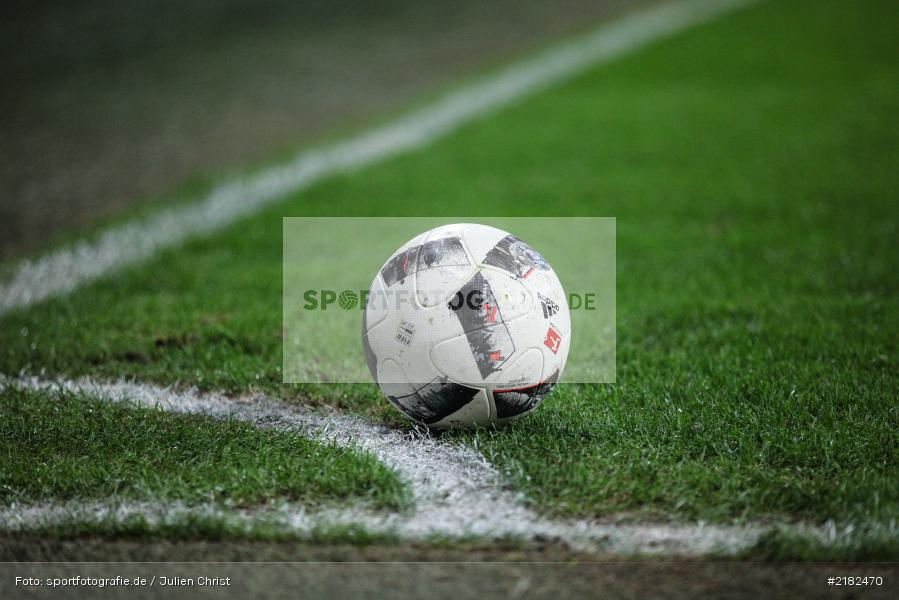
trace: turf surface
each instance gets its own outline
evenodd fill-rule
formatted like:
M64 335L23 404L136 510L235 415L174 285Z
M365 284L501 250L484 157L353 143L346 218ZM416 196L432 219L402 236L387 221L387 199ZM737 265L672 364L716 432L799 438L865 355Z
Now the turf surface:
M236 392L259 388L396 421L372 386L281 387L280 217L307 215L598 215L618 218L618 385L560 387L535 414L506 430L457 435L481 448L541 510L557 514L599 516L615 513L724 521L764 517L812 520L888 520L899 515L899 380L895 351L899 336L897 221L899 114L896 32L899 16L890 1L842 2L765 2L649 48L467 127L429 149L323 183L224 233L166 252L147 265L107 279L67 297L7 316L0 323L0 371L138 378Z
M63 392L37 392L6 388L0 396L0 504L76 500L177 501L185 505L227 502L236 506L251 506L275 500L287 500L313 505L349 500L364 501L375 507L401 509L407 501L406 490L394 474L373 457L308 439L299 432L259 428L235 420L219 421L202 416L168 414L156 409L115 405Z

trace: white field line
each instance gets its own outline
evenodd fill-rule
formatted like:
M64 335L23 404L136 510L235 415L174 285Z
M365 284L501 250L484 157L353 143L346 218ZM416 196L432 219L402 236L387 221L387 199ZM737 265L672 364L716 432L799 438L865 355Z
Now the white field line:
M3 384L35 390L59 389L86 394L106 401L130 403L178 413L203 414L218 418L234 418L263 427L299 429L310 437L370 453L395 472L410 488L415 507L407 513L378 512L358 505L312 512L287 504L249 511L210 506L189 507L179 504L149 503L77 503L10 506L0 510L0 531L25 530L43 525L77 522L121 521L139 515L152 524L173 523L194 514L219 516L248 529L258 522L272 523L302 538L321 525L357 525L369 532L393 534L405 540L424 540L433 536L452 538L475 536L488 539L555 540L577 550L621 555L652 554L671 556L699 556L714 553L730 554L753 545L767 529L760 526L735 527L731 526L651 524L606 524L589 521L545 519L526 507L522 495L505 487L502 476L473 448L376 425L355 417L325 416L276 403L262 397L234 399L214 394L200 394L129 382L101 383L88 380L54 382L25 377Z
M585 35L510 66L402 118L329 147L302 153L289 161L246 178L223 183L192 204L162 210L149 218L107 228L95 237L18 264L7 281L0 283L0 314L65 293L124 266L147 259L166 247L174 246L189 238L217 231L272 204L288 194L303 189L332 174L365 166L430 143L469 121L571 77L592 66L604 63L653 41L757 0L675 0L645 8L604 24Z

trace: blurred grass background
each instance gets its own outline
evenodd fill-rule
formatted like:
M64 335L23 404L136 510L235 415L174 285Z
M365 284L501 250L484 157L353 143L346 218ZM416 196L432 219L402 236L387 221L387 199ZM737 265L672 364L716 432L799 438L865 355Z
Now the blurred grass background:
M284 0L128 0L117 2L105 0L11 0L0 7L0 188L0 260L21 257L57 239L156 200L194 191L208 178L264 161L391 113L464 77L595 23L600 18L637 3L633 0L560 0L551 4L532 0L461 1L450 3L403 0L342 0L321 3Z

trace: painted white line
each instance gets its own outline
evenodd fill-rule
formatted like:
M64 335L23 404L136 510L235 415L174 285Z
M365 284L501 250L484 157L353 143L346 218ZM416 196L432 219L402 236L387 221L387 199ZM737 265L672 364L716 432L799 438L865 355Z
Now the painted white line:
M263 427L283 427L301 430L311 437L370 453L393 470L410 488L415 507L408 513L379 512L358 506L325 509L312 512L287 504L250 511L227 510L212 506L188 507L176 504L79 503L13 506L0 510L0 530L28 529L43 525L76 521L98 522L108 519L123 520L140 514L151 523L170 523L191 514L220 516L246 528L261 519L302 537L321 525L358 525L368 532L393 534L408 540L423 540L433 536L456 538L475 536L489 539L556 540L578 550L621 555L654 554L673 556L697 556L713 553L731 554L754 544L766 528L753 526L737 527L704 525L638 524L606 524L589 521L545 519L526 507L522 494L509 490L497 470L472 448L374 424L355 417L321 415L275 403L263 397L233 399L214 394L200 394L128 382L100 383L89 380L54 382L25 377L5 384L36 390L61 389L90 395L106 401L152 406L171 412L236 418Z
M394 122L329 147L303 153L286 163L245 179L224 183L193 204L162 210L149 218L112 227L103 231L94 239L79 242L17 265L8 281L0 283L0 314L66 293L115 270L151 257L162 249L176 245L192 237L217 231L333 174L365 166L428 144L472 120L571 77L593 66L607 62L644 45L757 0L675 0L646 8L601 25L588 34L545 51L445 97Z
M481 528L465 529L468 524L462 521L457 528L420 527L420 512L411 515L381 513L359 509L332 509L312 511L286 503L251 509L208 504L189 506L179 502L88 502L71 501L64 503L51 503L0 507L0 532L25 532L56 526L124 525L137 520L146 523L151 529L194 522L197 517L219 520L231 528L249 534L263 526L266 531L275 530L302 540L331 527L349 526L374 534L395 536L404 541L427 542L431 535L440 539L495 540L558 542L576 551L607 556L627 557L638 556L693 557L731 555L754 544L760 536L757 530L697 525L594 525L575 523L523 522L522 527L536 526L522 535L517 527L510 530L491 528L484 532Z

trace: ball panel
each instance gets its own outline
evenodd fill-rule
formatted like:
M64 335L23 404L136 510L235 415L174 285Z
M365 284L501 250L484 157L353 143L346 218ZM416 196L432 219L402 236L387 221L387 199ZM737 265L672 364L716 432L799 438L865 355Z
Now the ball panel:
M539 253L529 245L516 237L510 234L500 240L484 257L483 264L497 267L507 271L519 277L526 278L535 270L548 271L550 267Z
M363 333L362 338L363 351L367 366L372 377L376 383L379 383L378 372L378 358L370 342L368 333ZM363 327L365 326L364 317L363 315Z
M503 316L489 283L481 272L477 272L459 291L459 305L452 308L461 325L469 344L470 350L482 379L499 370L515 351L515 344L504 321Z
M534 409L553 388L558 380L560 371L555 371L546 381L523 387L507 389L497 389L492 392L493 401L496 411L496 419L505 420L516 418Z
M510 234L506 232L493 227L477 224L462 224L460 233L464 244L476 264L482 263L485 257L490 250L505 237Z
M490 389L504 389L524 387L542 382L545 369L545 360L543 352L537 348L521 349L504 367L502 371L496 374L487 382Z
M413 394L420 385L415 385L409 382L406 378L402 368L398 362L391 358L388 358L381 361L378 365L378 384L381 389L388 397L395 396L401 397Z
M363 334L367 333L372 329L387 319L390 313L389 306L385 301L386 291L382 278L380 276L376 276L369 289L368 296L365 301L365 307L363 313Z
M474 268L468 264L463 266L442 266L435 268L430 268L416 273L413 281L414 297L416 308L427 309L446 306L452 299L458 289L470 278Z
M482 268L479 272L485 280L493 301L489 306L496 306L502 318L503 322L507 323L524 316L534 309L536 302L533 291L527 281L513 277L507 272L489 268Z
M462 428L488 424L491 420L490 404L488 399L486 390L479 389L473 400L454 413L437 422L427 425L435 429Z
M415 271L421 271L442 266L470 266L471 263L460 238L456 237L444 237L436 239L431 239L419 246Z
M402 313L397 312L381 325L369 332L368 341L375 356L382 360L388 359L397 364L398 368L394 370L379 368L379 383L400 382L408 381L419 386L433 379L441 373L432 365L428 356L428 349L432 346L426 315L423 311L410 311Z
M420 243L404 249L394 254L385 264L380 271L385 283L389 287L411 275L417 272L442 266L470 267L471 263L459 237L441 237L436 239L425 239Z
M371 342L371 333L387 321L389 314L385 305L378 300L383 297L384 287L380 276L376 276L370 287L369 294L362 317L362 342L364 354L368 368L376 383L379 382L378 373L378 352Z
M458 335L433 345L428 353L430 362L438 372L456 381L466 384L479 384L483 382L483 378L474 359L468 339L462 332Z
M413 419L428 425L432 425L454 414L473 401L481 389L469 387L448 380L444 378L437 378L410 394L402 396L388 396L392 403L408 416Z

